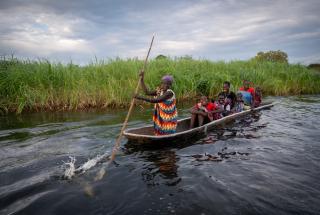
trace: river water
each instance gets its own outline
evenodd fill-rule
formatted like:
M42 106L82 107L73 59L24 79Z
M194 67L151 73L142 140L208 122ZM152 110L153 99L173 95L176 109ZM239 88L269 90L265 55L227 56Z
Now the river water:
M78 167L88 160L111 150L119 132L126 111L115 111L75 113L40 113L0 116L0 214L156 214L315 214L320 214L320 96L301 96L299 97L268 97L278 103L270 110L264 110L257 114L235 122L223 128L209 132L207 137L176 147L152 150L133 147L123 140L121 149L114 162L106 170L106 175L99 181L94 180L97 173L107 162L101 163L81 175L76 175L71 181L62 178L65 168L64 163L70 160L69 156L75 156ZM129 127L140 126L150 123L151 109L144 109L137 107L129 123ZM181 118L189 115L186 108L181 107L179 113Z

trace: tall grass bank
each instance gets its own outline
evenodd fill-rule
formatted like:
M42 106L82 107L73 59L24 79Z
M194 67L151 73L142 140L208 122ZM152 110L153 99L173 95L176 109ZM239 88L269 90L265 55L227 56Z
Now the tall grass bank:
M2 113L12 112L53 110L51 111L78 110L92 108L123 107L127 105L131 99L138 80L138 72L144 63L136 59L116 59L105 61L97 61L85 66L79 66L71 63L66 65L47 61L25 61L12 58L13 59L1 59L0 64L0 108ZM168 59L150 60L145 75L145 82L152 88L158 85L161 77L166 74L172 74L175 79L174 88L178 101L192 99L196 96L202 94L215 97L222 87L224 81L231 81L231 89L235 91L240 87L243 79L249 79L254 85L262 88L264 95L282 95L313 94L320 93L320 73L309 69L302 65L292 65L284 63L259 62L254 60L246 61L218 62L180 58Z

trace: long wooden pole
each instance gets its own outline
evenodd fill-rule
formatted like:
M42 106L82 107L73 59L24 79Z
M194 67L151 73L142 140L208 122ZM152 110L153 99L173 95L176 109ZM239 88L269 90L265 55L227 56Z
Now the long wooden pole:
M127 126L128 121L134 106L135 100L135 98L132 98L130 106L126 117L119 135L117 139L113 149L112 152L109 162L111 162L114 160L116 153L119 148L121 140L123 136L123 133ZM153 45L154 35L153 35L148 52L144 62L143 69L143 71L145 71L147 63L152 46ZM140 87L140 85L142 77L140 75L138 83L135 90L135 95L137 94Z
M135 98L132 98L128 112L122 127L119 135L116 141L111 154L110 159L108 163L109 164L114 160L117 152L120 146L121 140L123 136L123 133L127 126L128 121L134 106L135 100ZM143 70L144 71L145 71L149 56L153 43L154 39L154 35L153 35L149 48L147 55L144 61ZM96 180L97 180L101 179L104 175L105 174L105 170L103 167L99 172L96 178ZM140 85L142 77L140 75L138 83L135 90L135 95L137 94L140 87Z

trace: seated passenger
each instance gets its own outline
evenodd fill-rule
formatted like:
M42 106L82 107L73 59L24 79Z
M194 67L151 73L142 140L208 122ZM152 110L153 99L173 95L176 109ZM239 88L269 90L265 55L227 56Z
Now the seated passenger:
M236 97L236 101L234 106L232 110L232 113L238 113L244 110L244 106L245 106L244 104L243 97L242 93L238 92L240 93L237 93Z
M259 107L262 101L262 91L260 87L257 87L255 91L254 102L254 108Z
M243 87L240 87L239 92L242 93L243 97L243 102L244 100L245 105L252 106L253 106L254 102L255 91L253 87L250 87L250 82L248 80L244 80L243 83Z
M191 115L192 113L190 124L190 129L195 127L195 123L197 119L198 121L198 126L202 126L204 122L209 122L213 120L212 113L213 110L215 110L215 106L214 103L208 101L207 97L206 96L202 96L200 99L199 103L196 104L190 111Z
M225 97L225 103L228 103L230 105L230 109L232 109L234 105L236 98L236 94L234 92L230 91L230 84L231 86L230 82L226 81L225 81L223 85L223 91L218 95L223 94Z
M219 93L218 98L218 100L214 102L215 107L214 111L210 112L213 114L213 120L216 120L221 118L227 115L230 111L230 103L226 102L227 101L225 95L223 93Z
M221 117L226 116L230 113L231 109L232 101L226 97L224 93L222 92L223 93L219 93L218 97L218 101L215 103L217 107L216 110L221 110L217 112L219 113L215 115L219 117L215 119L223 118Z

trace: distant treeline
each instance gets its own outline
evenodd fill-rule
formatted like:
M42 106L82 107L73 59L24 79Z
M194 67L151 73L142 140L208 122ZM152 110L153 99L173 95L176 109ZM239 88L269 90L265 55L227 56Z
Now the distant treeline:
M131 99L138 80L138 71L142 68L143 62L137 59L117 59L97 61L85 66L79 66L72 63L67 64L53 63L46 61L33 61L11 58L0 60L0 110L4 113L8 112L37 111L50 110L54 111L71 110L78 110L92 108L123 107L127 106ZM159 83L162 76L166 74L172 74L175 80L173 88L179 101L193 99L197 96L203 94L214 98L221 89L224 81L231 81L231 90L236 91L241 85L243 79L249 79L254 85L262 88L264 95L282 95L311 94L320 93L320 74L302 65L264 61L253 59L248 61L214 62L207 60L195 60L190 57L175 58L161 57L149 62L145 74L145 81L151 88L155 88Z
M320 71L320 64L311 64L309 65L308 66L309 69L314 69Z

